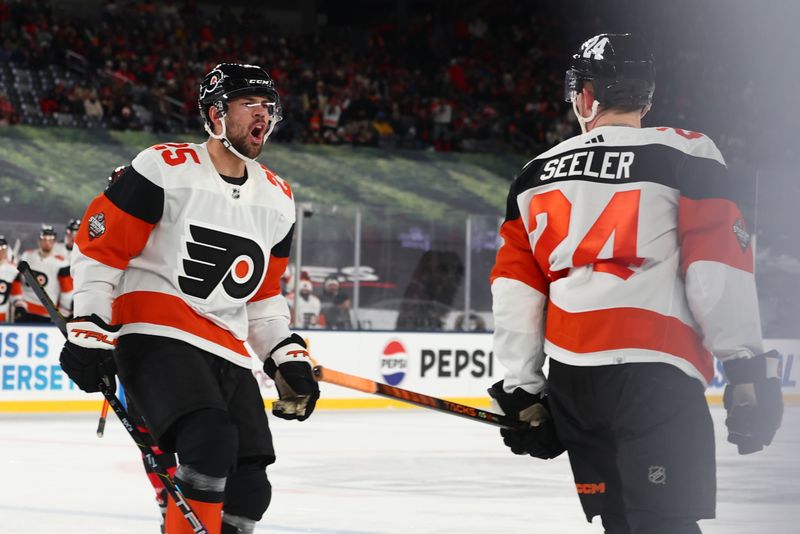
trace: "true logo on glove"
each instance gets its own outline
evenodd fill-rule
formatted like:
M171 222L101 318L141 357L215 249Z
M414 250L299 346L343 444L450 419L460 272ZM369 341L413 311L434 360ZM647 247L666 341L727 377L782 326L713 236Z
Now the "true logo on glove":
M303 349L301 350L297 350L287 351L286 355L289 356L294 357L303 356L308 357L309 355L308 351Z
M94 339L101 343L105 343L114 347L116 346L116 339L109 339L108 335L98 332L89 330L73 328L70 332L76 337L81 337L82 334L85 339Z

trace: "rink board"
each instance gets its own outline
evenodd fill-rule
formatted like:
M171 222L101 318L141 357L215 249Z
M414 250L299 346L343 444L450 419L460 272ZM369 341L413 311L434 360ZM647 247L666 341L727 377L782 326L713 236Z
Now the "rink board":
M375 332L341 332L309 330L302 333L309 343L312 356L323 366L425 394L479 407L489 406L486 388L502 378L504 370L492 353L492 334ZM0 412L74 412L99 410L102 399L101 394L84 394L68 379L57 362L64 340L55 327L3 325L0 329ZM318 408L325 409L404 408L409 406L398 402L323 383ZM800 353L800 340L765 340L766 349L777 349L783 357L783 387L787 404L800 404L796 358ZM272 382L259 368L254 372L267 406L277 396ZM719 403L724 383L719 363L716 375L707 391L710 403Z

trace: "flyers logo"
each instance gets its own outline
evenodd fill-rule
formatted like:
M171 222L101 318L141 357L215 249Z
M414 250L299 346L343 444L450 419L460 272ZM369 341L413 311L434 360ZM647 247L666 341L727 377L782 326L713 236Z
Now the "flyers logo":
M185 251L189 258L181 258L182 274L178 276L179 287L183 293L201 299L206 299L220 286L227 297L234 301L243 301L249 299L259 287L265 273L265 256L260 246L254 241L245 237L189 223L190 239L186 241Z
M0 281L0 305L6 304L9 294L10 294L11 284L4 281Z
M33 270L31 272L37 281L39 285L46 288L49 281L48 277L45 273ZM25 285L28 285L26 280Z

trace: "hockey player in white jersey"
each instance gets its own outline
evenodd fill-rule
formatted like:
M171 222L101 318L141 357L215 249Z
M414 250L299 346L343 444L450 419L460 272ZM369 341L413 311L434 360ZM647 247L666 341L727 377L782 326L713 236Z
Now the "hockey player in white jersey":
M281 399L273 405L273 415L303 421L312 414L319 393L303 338L289 331L289 311L278 282L287 265L295 217L294 199L289 184L255 160L282 114L279 97L271 77L258 66L225 63L216 66L200 83L199 106L210 139L204 144L164 143L145 150L86 209L73 251L71 268L76 282L75 319L68 324L69 339L61 356L62 368L84 390L93 391L103 376L117 372L127 394L143 416L162 450L179 454L176 481L211 534L251 533L270 503L271 491L265 468L276 460L260 390L251 372L253 357L260 359L266 372L274 379ZM167 534L189 533L193 530L170 499L165 525ZM91 343L79 332L92 329L100 339L117 339L116 349Z
M39 248L27 250L19 256L19 262L24 261L28 263L33 274L44 288L50 298L58 307L60 312L68 318L71 314L73 287L73 281L70 275L69 264L65 257L54 251L57 235L52 225L43 225L39 237ZM26 323L51 323L49 315L27 283L19 275L12 288L12 304L15 322Z
M529 162L512 185L500 234L503 240L491 276L495 325L494 353L507 369L506 377L489 390L503 410L532 424L524 431L502 430L504 441L514 452L549 459L567 450L580 500L588 520L599 514L607 534L688 534L701 532L696 520L714 517L716 488L713 428L703 391L714 375L713 355L722 360L730 384L724 392L729 438L744 455L769 445L781 421L782 409L777 353L763 353L750 235L740 209L742 200L714 143L703 134L674 128L641 128L641 120L652 104L655 82L653 57L640 40L629 34L601 34L583 43L566 76L566 92L584 133L562 143ZM549 375L542 374L545 357L549 357Z
M10 261L8 243L5 236L0 235L0 323L7 323L11 317L10 305L12 288L15 280L18 275L16 265Z
M62 256L69 262L71 252L73 248L75 237L80 226L80 219L70 219L65 226L64 240L63 242L59 242L55 245L54 250L55 254Z
M293 292L286 295L287 302L292 313L293 324L299 327L308 329L319 328L319 322L321 310L321 301L317 296L313 294L313 285L311 280L306 279L299 281L299 298L297 298Z

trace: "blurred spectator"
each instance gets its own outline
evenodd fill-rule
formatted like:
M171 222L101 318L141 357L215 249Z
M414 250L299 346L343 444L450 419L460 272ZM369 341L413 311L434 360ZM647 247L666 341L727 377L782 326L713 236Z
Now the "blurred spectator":
M104 114L103 107L98 98L97 91L92 89L87 97L83 100L84 112L89 119L101 120Z
M304 279L299 282L299 298L295 298L294 293L289 293L286 298L292 312L293 324L301 328L319 328L321 305L319 298L312 293L313 289L313 285L310 280Z
M0 125L13 125L18 124L20 120L19 115L16 109L8 99L6 94L0 91Z
M320 301L323 307L332 305L335 298L340 294L341 288L338 278L334 275L326 278L323 283L323 291L320 297Z
M445 99L437 99L432 100L431 114L433 119L433 138L434 146L437 151L451 151L451 127L453 112L452 105Z
M10 299L13 283L17 276L17 272L16 265L12 263L9 257L9 250L8 243L5 237L0 234L0 323L10 322Z
M353 325L351 317L351 300L349 296L344 294L337 294L333 301L332 306L328 307L326 311L322 314L321 322L327 329L338 330L346 330L353 329Z

